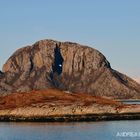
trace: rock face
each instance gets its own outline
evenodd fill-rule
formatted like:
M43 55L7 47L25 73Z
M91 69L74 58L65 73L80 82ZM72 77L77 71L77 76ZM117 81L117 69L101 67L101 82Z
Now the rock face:
M4 65L1 73L0 71L0 91L1 95L5 95L14 92L25 92L33 90L38 90L43 89L54 88L76 93L80 92L99 96L104 96L117 99L140 98L140 85L127 76L116 71L111 68L110 63L106 59L103 54L96 50L92 48L78 44L69 42L60 42L52 40L42 40L35 43L34 45L25 47L18 50L12 55Z

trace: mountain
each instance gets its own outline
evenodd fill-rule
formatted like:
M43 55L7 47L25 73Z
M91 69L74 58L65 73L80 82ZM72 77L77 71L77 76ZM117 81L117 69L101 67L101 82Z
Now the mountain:
M97 50L93 48L75 43L67 42L60 42L52 40L42 40L37 42L31 46L27 46L16 51L7 61L4 65L2 71L0 74L0 92L1 96L2 96L16 92L20 93L21 92L28 92L34 90L46 90L52 88L64 91L75 93L83 93L97 96L101 96L110 98L115 99L140 99L140 85L132 79L125 75L111 68L110 64L107 60L104 55Z

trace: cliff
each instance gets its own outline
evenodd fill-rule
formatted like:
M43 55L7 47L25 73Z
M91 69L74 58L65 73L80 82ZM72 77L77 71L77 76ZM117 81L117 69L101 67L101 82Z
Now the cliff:
M4 65L1 73L0 71L0 91L1 97L11 93L16 92L20 93L24 92L28 92L34 90L46 90L52 88L75 93L84 93L96 96L103 96L115 99L136 99L140 98L140 85L133 80L127 76L111 68L110 64L105 57L105 56L95 49L75 43L67 42L60 42L52 40L41 40L30 46L25 47L18 50L10 57Z

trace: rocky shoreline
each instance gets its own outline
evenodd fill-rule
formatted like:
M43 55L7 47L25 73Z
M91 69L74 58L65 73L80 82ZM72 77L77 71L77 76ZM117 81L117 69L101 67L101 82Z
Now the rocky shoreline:
M10 122L8 121L17 122L79 122L88 121L86 122L93 121L104 121L121 120L140 120L140 113L125 113L121 114L93 114L77 115L71 115L55 116L34 116L30 117L16 116L0 116L0 121L5 122Z
M99 121L108 120L106 121L113 120L139 120L140 118L140 105L126 105L119 102L113 101L113 100L100 97L83 94L81 93L77 94L71 93L67 93L64 91L62 91L54 89L48 89L50 90L38 91L34 91L26 93L15 93L0 98L0 121L17 121L42 122L69 122L74 121L72 122L81 121Z

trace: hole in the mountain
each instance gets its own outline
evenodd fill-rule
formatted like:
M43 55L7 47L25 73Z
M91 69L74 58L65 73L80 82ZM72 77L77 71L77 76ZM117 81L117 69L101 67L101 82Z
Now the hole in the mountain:
M2 73L4 72L0 71L0 75L4 74Z
M3 76L4 74L1 70L0 72L0 76Z
M54 62L52 66L52 69L53 73L57 73L59 76L62 72L63 61L64 61L60 51L60 48L58 47L57 46L54 50Z
M32 58L30 58L30 73L32 71L34 66L33 63Z
M52 84L56 87L60 86L59 85L59 76L62 72L63 66L63 61L64 61L60 51L60 48L58 47L57 46L54 50L54 61L52 65L52 69L50 73L50 76L48 80L51 80Z

